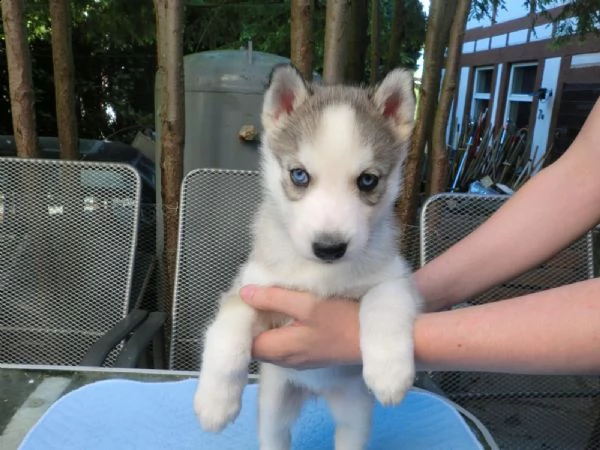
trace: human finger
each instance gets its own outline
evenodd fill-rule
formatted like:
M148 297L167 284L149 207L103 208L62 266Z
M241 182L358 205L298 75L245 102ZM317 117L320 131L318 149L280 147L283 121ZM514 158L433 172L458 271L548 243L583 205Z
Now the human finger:
M298 346L298 342L301 342L303 330L299 327L282 327L265 331L259 334L254 338L252 346L252 357L257 360L264 362L268 362L287 367L294 365L293 361L296 359L297 353L294 349Z
M314 296L306 292L294 291L276 287L262 287L254 285L246 285L240 291L241 299L258 310L280 313L302 322L309 319L316 304L317 300Z

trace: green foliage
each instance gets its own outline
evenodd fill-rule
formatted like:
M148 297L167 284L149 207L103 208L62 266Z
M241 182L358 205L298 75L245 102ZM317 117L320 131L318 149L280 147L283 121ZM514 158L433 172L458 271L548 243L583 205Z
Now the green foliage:
M579 0L567 3L559 14L552 14L549 8L553 6L554 1L550 0L538 0L536 6L538 13L542 16L548 17L551 21L557 23L553 35L556 45L562 45L573 41L574 40L583 41L592 34L596 36L600 36L600 0Z
M154 76L156 69L156 42L153 0L72 0L72 33L75 68L77 104L79 116L79 133L81 137L97 138L109 136L122 129L136 125L154 127ZM185 13L184 54L211 50L244 48L251 39L255 50L286 56L290 55L290 0L188 0ZM36 98L37 120L40 135L57 135L56 127L51 40L51 28L48 0L27 0L26 5L26 22L32 55L32 65ZM407 28L401 49L400 61L404 66L414 67L419 56L425 32L425 18L419 0L407 0ZM0 134L11 134L12 130L4 40L0 41L0 116L7 119L0 122ZM326 0L316 0L314 15L315 70L321 73L324 48L325 14ZM383 16L381 36L383 68L387 55L385 49L390 36L390 22L393 11L393 0L381 0ZM117 137L125 140L130 140L135 131ZM368 68L364 75L364 82L368 79ZM114 112L114 116L107 111L108 107Z
M547 18L556 25L553 31L553 45L558 46L577 40L583 41L592 34L600 37L600 0L579 0L566 3L558 14L551 10L557 6L557 0L523 0L522 5L539 16ZM492 18L494 10L507 9L506 0L473 0L469 17L480 20L486 17Z
M408 68L416 69L418 60L421 55L422 49L425 39L427 18L423 6L420 0L405 0L405 17L404 21L405 29L401 36L400 56L399 60L401 65ZM383 27L381 41L383 44L388 44L391 34L391 27L394 4L394 0L382 0L381 9L383 13ZM383 56L387 59L387 52L383 51ZM383 50L388 48L384 45Z
M278 2L271 2L263 0L251 0L244 3L230 4L226 1L222 1L205 6L188 7L186 13L187 24L184 37L185 53L211 50L230 49L245 47L251 39L254 50L290 57L290 0L285 0ZM315 69L318 73L322 70L324 33L325 29L325 0L316 0L313 18L313 30L315 50ZM188 0L188 3L201 4L201 0Z
M75 67L77 106L79 117L79 133L81 137L100 138L132 125L153 126L153 106L154 72L156 68L156 44L153 0L73 0L71 4L72 16L72 36ZM38 131L40 135L57 135L56 128L50 19L48 0L27 0L26 5L26 23L31 50L33 79L35 88ZM3 119L0 123L0 134L12 134L6 62L3 31L0 24L0 115ZM112 108L116 114L114 118L107 112L107 107Z
M153 0L72 0L72 30L80 136L96 138L110 135L121 129L135 125L154 127L154 76L156 69L156 42ZM252 39L254 49L286 56L290 54L290 0L187 0L184 54L210 50L241 48ZM31 49L39 131L40 135L56 135L56 130L50 25L48 0L27 0L26 5L26 21ZM399 60L401 65L415 69L425 37L426 17L420 0L406 0L406 26L402 34ZM581 0L567 4L561 15L552 19L559 21L557 37L569 34L583 36L590 31L598 32L600 0ZM0 26L0 134L12 134L3 30ZM315 71L322 71L326 0L316 0L314 16ZM381 8L381 24L380 37L381 49L380 68L385 67L394 5L394 0L379 0ZM507 0L474 0L471 15L479 18L490 15L494 8L504 8ZM553 0L536 0L538 11L545 15ZM364 82L369 79L368 64L365 64ZM562 21L569 16L576 16L578 21ZM108 106L114 110L115 116L107 113ZM130 136L119 136L126 141Z
M190 53L210 50L233 49L246 46L250 39L253 43L253 47L257 50L284 55L289 55L290 47L289 20L290 1L273 3L269 3L254 1L241 4L232 4L222 1L206 6L191 6L186 9L186 26L184 38L185 54Z

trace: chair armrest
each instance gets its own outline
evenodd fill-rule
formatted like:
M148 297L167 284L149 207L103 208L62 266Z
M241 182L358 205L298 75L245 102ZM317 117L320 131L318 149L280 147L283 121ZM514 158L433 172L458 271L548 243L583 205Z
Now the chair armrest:
M81 360L80 365L97 367L101 366L106 358L113 348L126 338L131 332L141 324L148 315L148 312L143 310L132 310L129 314L95 342L90 348Z
M135 286L135 288L139 288L135 293L132 285L132 297L130 300L131 308L139 308L143 304L143 300L156 267L157 259L155 255L145 254L140 252L137 260L136 261L136 270L140 270L139 264L143 267L144 272L144 276L139 286Z
M150 343L153 342L155 346L162 346L162 335L161 331L166 320L166 313L160 312L151 312L147 318L134 332L125 344L118 356L114 367L125 368L132 368L137 366L138 362L144 351L148 349ZM155 355L158 351L159 355L162 349L155 348Z
M435 381L434 381L429 372L417 372L414 383L414 386L434 393L439 395L443 397L447 397L447 395Z

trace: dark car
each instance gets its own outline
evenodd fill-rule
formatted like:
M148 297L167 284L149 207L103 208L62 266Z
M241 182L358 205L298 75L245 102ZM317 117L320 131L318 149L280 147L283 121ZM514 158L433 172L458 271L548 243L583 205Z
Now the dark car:
M156 204L155 171L154 163L137 148L118 141L79 139L80 160L98 162L121 163L131 165L138 173L141 180L141 206L138 226L137 247L134 273L131 290L131 305L138 305L142 302L147 306L152 307L156 303L152 290L143 288L148 283L147 279L155 253L156 235ZM86 210L95 210L105 202L106 198L99 198L93 193L98 192L100 197L104 196L120 183L119 177L98 177L96 173L90 173L88 177L81 178L86 188L86 196L83 200ZM58 137L40 137L41 158L48 159L56 159L60 158ZM16 157L16 144L13 136L0 135L0 157ZM61 208L59 204L56 210L49 208L49 214L60 213ZM114 208L110 210L115 214L119 215L119 208ZM128 199L117 199L126 203ZM0 205L4 201L1 196Z
M148 204L152 205L156 203L155 168L154 162L147 157L138 149L122 142L102 140L80 139L79 144L80 159L89 161L102 162L123 163L128 164L135 168L140 175L142 186L141 200L143 204ZM60 158L58 137L39 137L42 158L55 159ZM0 135L0 157L16 157L16 144L13 136Z

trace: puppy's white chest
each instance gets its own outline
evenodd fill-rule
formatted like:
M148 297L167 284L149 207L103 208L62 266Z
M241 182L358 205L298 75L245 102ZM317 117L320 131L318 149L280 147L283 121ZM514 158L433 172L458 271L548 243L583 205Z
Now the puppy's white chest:
M349 270L333 270L329 267L323 268L312 264L293 270L279 267L273 268L268 268L257 262L250 260L247 265L243 268L240 281L242 285L253 284L268 286L278 286L297 290L310 292L316 296L324 298L336 296L359 299L373 286L380 282L381 274L358 275Z

